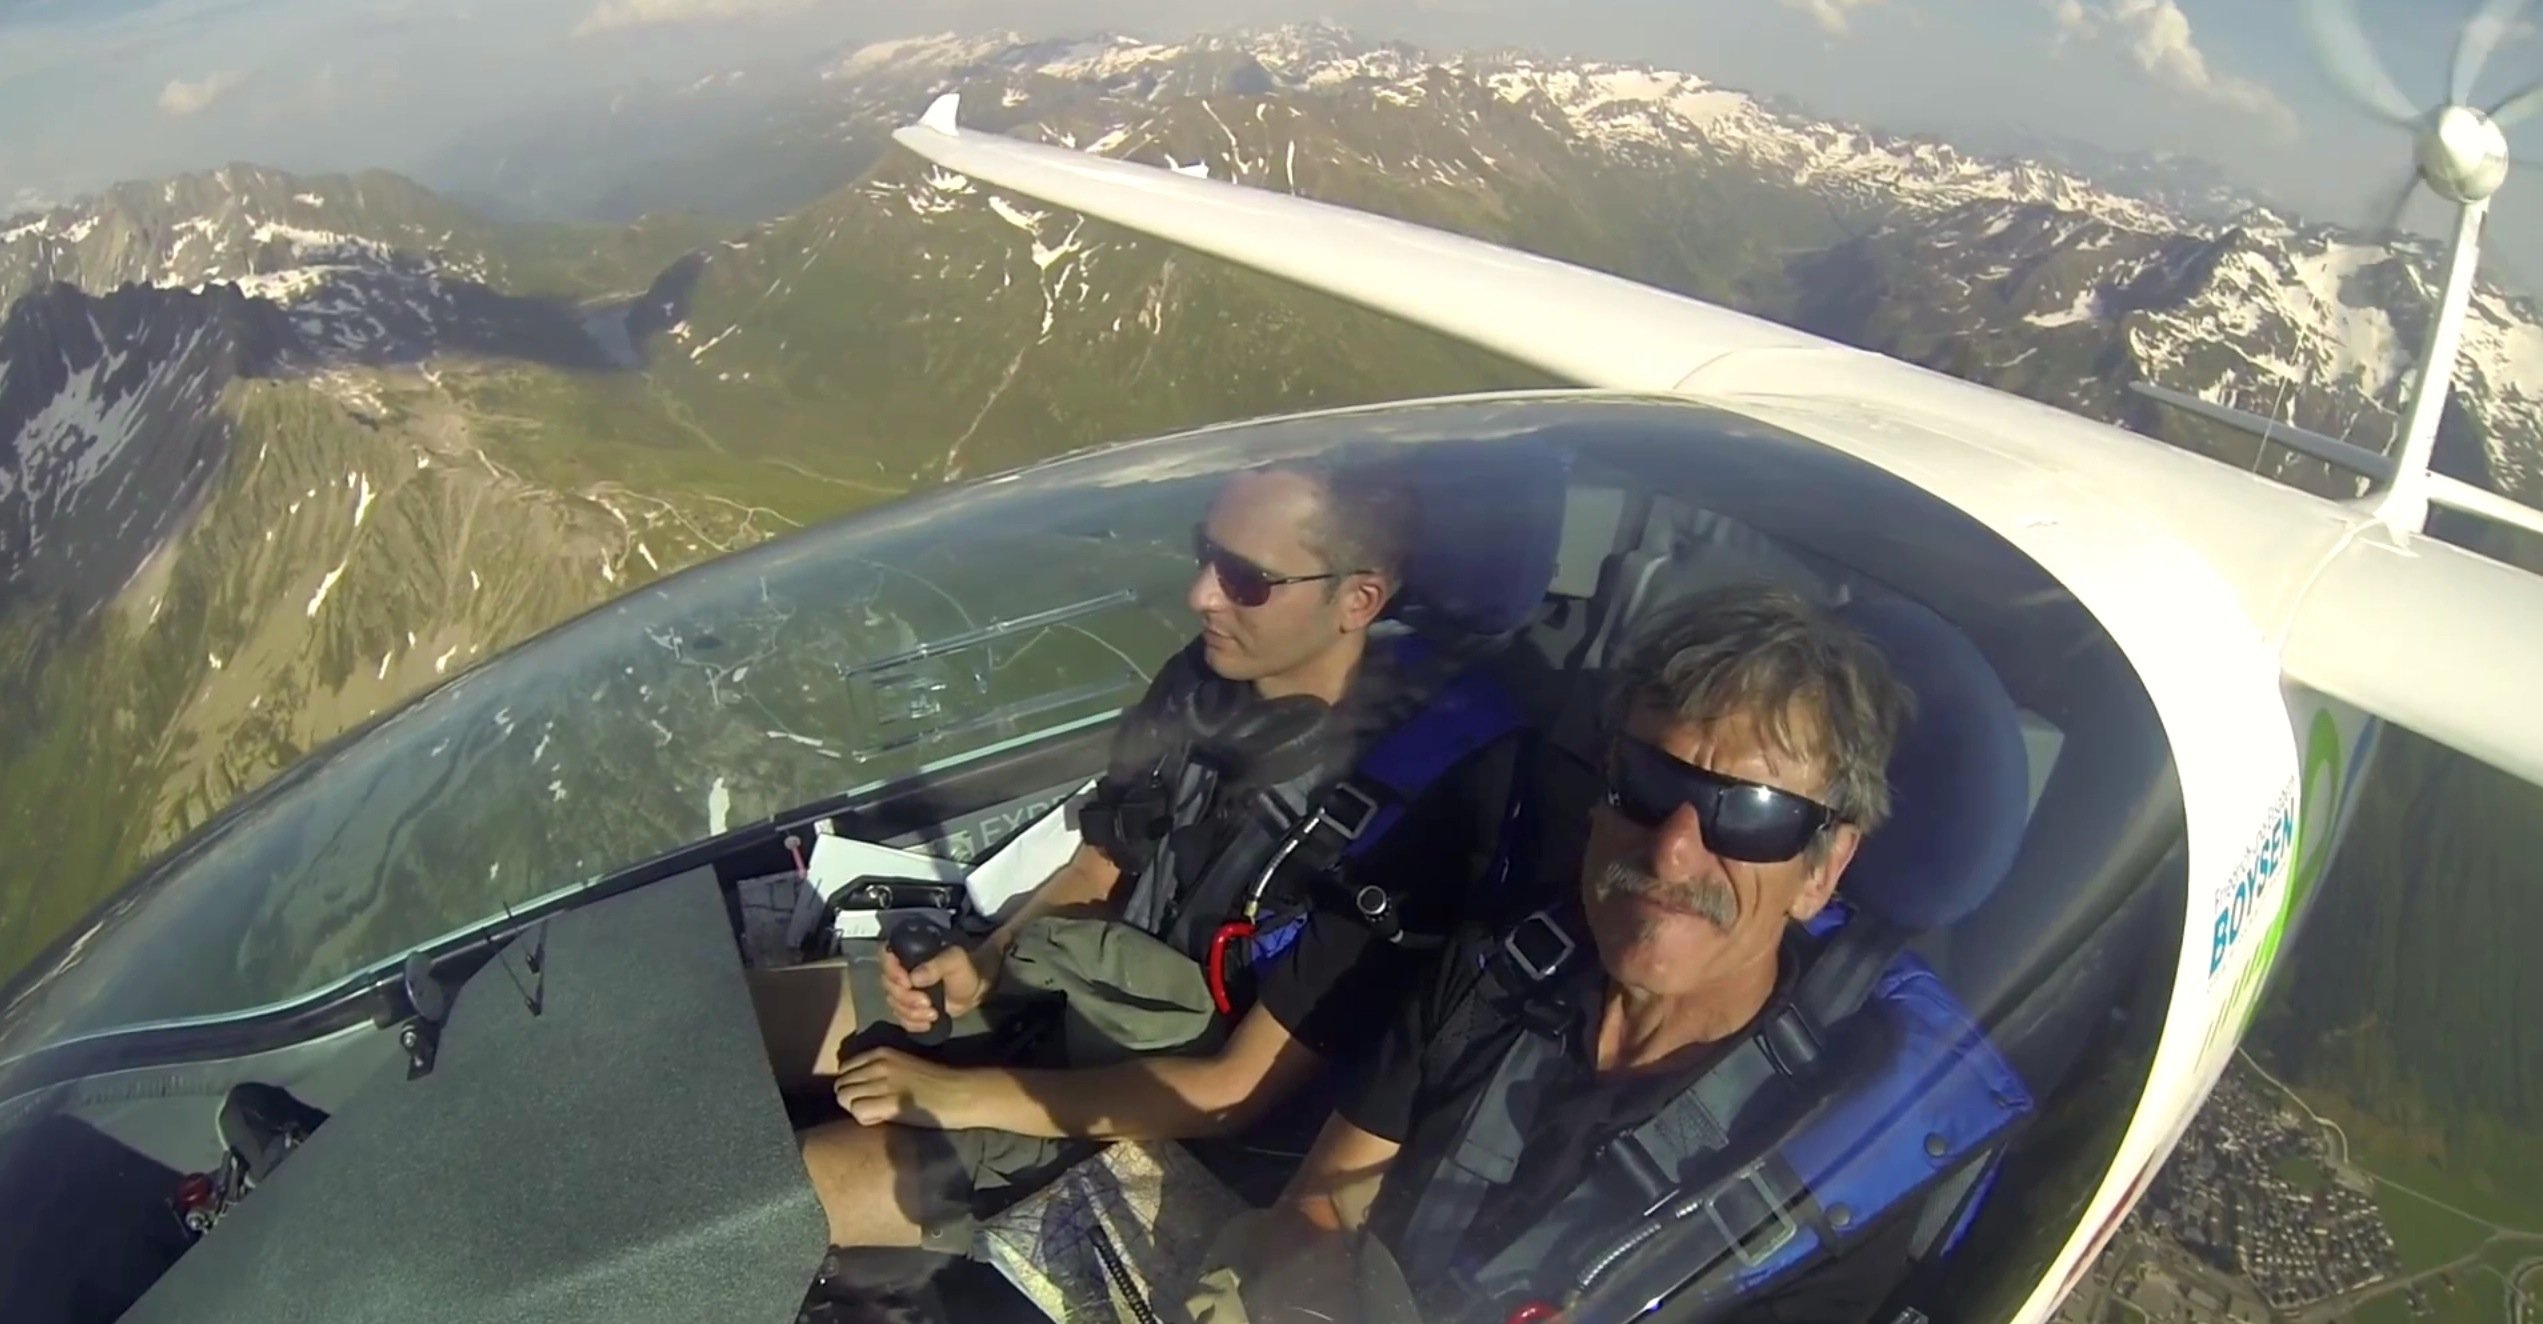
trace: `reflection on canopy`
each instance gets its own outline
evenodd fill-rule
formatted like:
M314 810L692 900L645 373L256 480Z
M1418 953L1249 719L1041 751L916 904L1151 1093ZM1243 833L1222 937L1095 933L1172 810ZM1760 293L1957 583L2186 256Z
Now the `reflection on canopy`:
M172 849L17 982L0 1014L0 1061L73 1037L175 1020L230 1015L299 999L490 915L654 857L720 829L911 774L995 743L1110 714L1135 698L1150 671L1187 636L1188 533L1217 476L1238 467L1324 451L1340 439L1387 444L1521 432L1542 421L1524 400L1484 405L1377 407L1272 424L1224 425L1053 462L848 517L676 575L526 643L303 761Z
M1843 610L1909 601L1936 626L1912 655L1958 670L1918 681L1920 698L1950 713L1951 676L1995 675L2022 747L1988 796L1961 774L1906 770L1917 791L1950 787L2020 843L1964 908L1890 915L2039 1107L2007 1140L1956 1258L1948 1318L2000 1316L2065 1241L2137 1110L2168 1010L2188 888L2180 779L2144 683L2083 601L1978 520L1885 471L1750 419L1681 402L1527 396L1361 410L1222 428L1097 452L836 522L673 577L520 647L294 769L154 866L16 988L0 1022L0 1070L37 1083L182 1056L225 1025L105 1038L47 1053L65 1040L188 1018L212 1021L390 981L410 948L462 964L515 906L581 904L586 883L642 887L718 854L776 856L780 834L817 815L856 815L880 839L927 824L950 843L1011 813L1036 811L1095 771L1100 730L1188 635L1189 531L1223 474L1237 468L1367 442L1370 458L1410 453L1452 474L1477 463L1450 443L1509 438L1561 456L1559 544L1548 600L1479 634L1518 630L1491 662L1557 742L1611 648L1647 610L1729 580L1772 579ZM1941 844L1972 835L1946 814L1920 839L1901 814L1885 839L1900 879L1972 871ZM1420 548L1504 581L1493 544L1518 541L1468 501L1446 498L1465 539L1422 538ZM1669 1253L1658 1270L1684 1310L1732 1270ZM1554 859L1579 818L1545 823ZM280 1015L245 1028L272 1037L300 1032ZM362 1017L372 1000L345 997L324 1014ZM1873 865L1869 847L1852 880L1858 906Z

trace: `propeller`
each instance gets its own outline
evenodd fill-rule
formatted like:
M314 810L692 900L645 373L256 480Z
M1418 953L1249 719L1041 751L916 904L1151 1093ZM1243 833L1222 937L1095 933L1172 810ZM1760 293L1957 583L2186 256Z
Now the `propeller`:
M2543 82L2519 91L2486 110L2471 100L2485 68L2532 0L2483 0L2460 32L2451 63L2447 101L2424 110L2415 110L2364 33L2354 0L2301 0L2303 18L2332 83L2350 100L2374 117L2407 129L2415 139L2415 169L2393 199L2377 238L2390 244L2417 188L2423 184L2457 210L2440 299L2421 356L2391 482L2372 499L2377 517L2396 528L2417 531L2426 523L2428 470L2436 429L2449 392L2478 268L2482 232L2492 200L2506 180L2513 161L2504 129L2543 111Z
M2304 18L2334 83L2366 112L2404 127L2415 124L2422 116L2389 73L2366 38L2352 0L2313 0L2304 7Z
M2503 41L2530 0L2489 0L2466 24L2460 37L2452 66L2451 101L2458 105L2469 104L2483 68L2491 56Z
M2485 0L2460 32L2450 71L2450 100L2425 110L2415 109L2371 45L2360 20L2355 0L2304 0L2303 17L2334 86L2369 114L2412 131L2417 144L2417 171L2401 197L2386 213L2396 223L2413 189L2422 182L2452 204L2467 205L2488 200L2504 182L2511 162L2504 128L2543 110L2543 82L2513 95L2486 111L2470 100L2485 66L2533 0Z
M2502 128L2512 127L2543 110L2543 81L2539 81L2523 91L2501 101L2488 114Z

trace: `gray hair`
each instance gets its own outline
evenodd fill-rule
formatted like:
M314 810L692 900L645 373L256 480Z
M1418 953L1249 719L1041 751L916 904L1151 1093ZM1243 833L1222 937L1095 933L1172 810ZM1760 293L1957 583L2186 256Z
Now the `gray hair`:
M1754 720L1775 755L1814 765L1830 778L1824 800L1839 817L1868 833L1886 820L1892 803L1885 769L1913 708L1913 696L1895 677L1881 652L1859 632L1782 587L1742 583L1708 592L1670 606L1639 626L1617 669L1608 715L1611 731L1618 731L1629 712L1646 706L1700 727L1739 715Z

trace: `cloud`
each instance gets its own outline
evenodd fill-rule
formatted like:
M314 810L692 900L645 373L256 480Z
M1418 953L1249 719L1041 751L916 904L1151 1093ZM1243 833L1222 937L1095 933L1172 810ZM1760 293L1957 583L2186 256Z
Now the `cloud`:
M2216 71L2196 42L2188 17L2174 0L2049 0L2049 11L2058 28L2060 48L2074 40L2118 45L2136 66L2160 86L2259 118L2284 139L2296 136L2297 122L2293 112L2270 90L2254 81Z
M664 25L721 21L800 12L812 7L817 0L603 0L573 28L573 36L582 37L612 31Z
M1805 12L1821 30L1831 36L1845 36L1850 34L1853 11L1881 3L1883 0L1780 0L1787 7Z
M199 80L190 82L180 79L171 79L160 91L157 101L158 108L164 115L181 118L194 115L204 110L239 86L247 78L244 73L234 70L214 71Z

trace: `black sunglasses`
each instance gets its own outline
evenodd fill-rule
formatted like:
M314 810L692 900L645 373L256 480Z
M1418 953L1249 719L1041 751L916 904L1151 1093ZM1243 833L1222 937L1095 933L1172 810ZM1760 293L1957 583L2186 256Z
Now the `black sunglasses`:
M1193 532L1196 561L1212 570L1223 592L1240 607L1258 607L1267 602L1273 590L1284 585L1341 578L1342 571L1310 575L1279 576L1230 551L1209 538L1204 527L1196 527Z
M1725 859L1754 863L1778 863L1794 858L1840 817L1829 807L1790 791L1721 775L1683 762L1645 741L1620 737L1610 764L1606 802L1630 821L1655 830L1685 804L1695 807L1706 849Z

